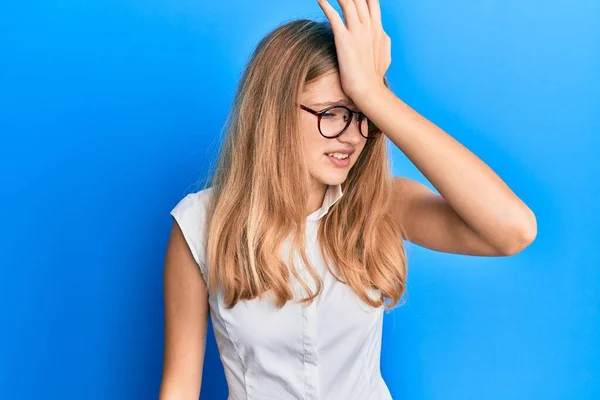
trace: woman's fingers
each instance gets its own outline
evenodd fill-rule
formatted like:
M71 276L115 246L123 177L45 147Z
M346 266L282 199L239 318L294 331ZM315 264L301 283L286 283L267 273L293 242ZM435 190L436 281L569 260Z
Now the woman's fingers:
M347 28L350 29L357 25L361 22L359 18L357 10L353 0L338 0L339 5L340 4L344 18L345 19Z
M360 19L361 23L366 24L371 22L371 15L370 17L369 9L367 5L366 0L353 0L355 7L357 11L358 18Z
M384 28L382 27L381 12L380 7L379 0L366 0L368 6L371 19L373 26L382 30Z
M346 28L343 21L337 11L329 4L327 0L318 0L319 5L328 19L333 30L334 34L341 31Z
M333 28L340 29L342 25L349 30L360 24L370 24L381 29L381 21L379 0L337 0L342 10L342 12L345 22L345 26L337 11L331 5L327 0L316 0L329 20Z

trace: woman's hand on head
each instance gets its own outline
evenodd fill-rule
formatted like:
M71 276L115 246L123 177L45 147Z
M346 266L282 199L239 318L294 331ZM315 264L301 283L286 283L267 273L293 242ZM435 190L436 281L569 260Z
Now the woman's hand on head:
M341 7L346 24L327 0L316 0L330 22L334 34L342 88L346 94L356 101L355 97L368 93L373 89L384 85L383 79L388 68L391 63L391 39L383 29L381 19L379 0L337 0Z

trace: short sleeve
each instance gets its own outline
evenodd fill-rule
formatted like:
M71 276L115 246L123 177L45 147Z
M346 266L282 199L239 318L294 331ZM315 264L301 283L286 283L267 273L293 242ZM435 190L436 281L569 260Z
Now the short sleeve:
M200 268L202 276L206 280L205 244L204 231L206 219L205 217L206 207L205 196L206 198L206 189L199 192L189 194L179 201L177 205L171 210L170 214L178 224L189 247L194 259Z

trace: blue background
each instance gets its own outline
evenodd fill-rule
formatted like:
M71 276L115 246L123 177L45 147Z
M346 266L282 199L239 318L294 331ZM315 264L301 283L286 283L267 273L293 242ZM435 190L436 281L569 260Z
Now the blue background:
M214 160L224 122L243 66L260 38L278 24L293 18L325 18L315 1L97 1L48 1L40 2L3 2L0 20L0 215L3 227L0 242L0 399L156 399L161 377L163 336L162 267L171 220L169 211L183 195L196 189ZM538 215L538 238L526 251L509 258L475 257L438 253L408 244L410 270L406 305L385 316L382 371L395 399L600 399L600 259L596 245L600 237L598 135L600 131L600 6L596 0L414 1L382 1L384 27L392 38L392 63L389 74L393 92L485 160ZM225 399L226 385L210 324L202 398ZM398 149L393 150L394 173L428 183Z

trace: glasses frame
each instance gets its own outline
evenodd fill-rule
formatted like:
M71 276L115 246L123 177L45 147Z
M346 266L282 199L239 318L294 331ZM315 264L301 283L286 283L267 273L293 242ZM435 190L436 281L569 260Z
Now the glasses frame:
M302 104L299 104L300 108L318 117L317 123L320 134L324 137L328 139L334 139L344 134L347 129L351 124L354 120L354 115L357 114L357 120L359 123L359 132L365 139L369 140L378 138L382 132L379 129L377 134L373 136L365 136L362 132L361 123L362 119L366 117L365 114L359 111L355 111L345 106L341 105L333 105L319 111L314 110ZM322 117L325 113L334 108L344 108L350 113L350 117L346 125L341 132L334 136L325 136L321 130L321 121Z

